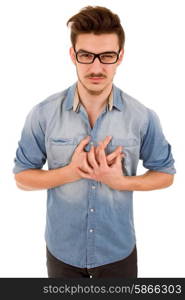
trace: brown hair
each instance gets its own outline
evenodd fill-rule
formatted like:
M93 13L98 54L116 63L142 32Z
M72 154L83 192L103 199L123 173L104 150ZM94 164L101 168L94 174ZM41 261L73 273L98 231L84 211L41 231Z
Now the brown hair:
M74 48L77 40L77 36L80 34L87 33L93 33L97 35L99 35L105 33L116 33L118 37L119 41L119 45L120 49L124 47L125 38L125 34L122 26L120 22L120 18L110 10L104 7L98 6L92 7L94 6L88 6L82 9L81 9L79 13L71 17L67 22L67 26L70 25L71 31L71 41Z

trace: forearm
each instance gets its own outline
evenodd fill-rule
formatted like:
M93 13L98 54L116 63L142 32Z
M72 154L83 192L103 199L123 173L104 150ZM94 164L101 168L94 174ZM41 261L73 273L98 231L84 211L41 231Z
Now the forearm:
M148 170L145 174L137 176L123 176L121 180L120 181L120 190L135 191L147 191L165 188L171 185L173 182L174 175L161 172L154 171Z
M51 170L29 169L21 172L15 175L16 184L20 189L29 191L32 190L48 189L52 188L68 183L75 181L79 179L76 175L72 168L70 166L66 166L61 168Z

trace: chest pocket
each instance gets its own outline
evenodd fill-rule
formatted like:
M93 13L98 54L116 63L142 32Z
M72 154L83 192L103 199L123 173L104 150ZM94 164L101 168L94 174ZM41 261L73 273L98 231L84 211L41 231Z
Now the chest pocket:
M49 156L51 165L56 166L64 166L70 163L72 157L75 149L76 149L78 142L76 139L69 138L67 139L63 138L57 139L53 139L53 138L49 140L49 153L48 158Z
M138 146L138 142L137 139L131 138L126 139L118 138L112 138L112 139L109 144L107 149L109 153L115 150L117 148L115 147L122 146L123 148L123 152L124 150L124 149L136 147Z

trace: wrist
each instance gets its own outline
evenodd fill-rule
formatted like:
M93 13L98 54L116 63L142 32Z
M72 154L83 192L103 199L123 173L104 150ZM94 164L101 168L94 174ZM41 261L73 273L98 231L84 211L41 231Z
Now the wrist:
M101 181L106 184L111 188L115 190L122 191L122 190L126 190L126 183L125 176L121 175L117 177L114 177L112 180L112 177L110 181L109 179L109 183L104 181Z
M77 171L77 167L71 163L72 164L67 165L66 167L66 171L68 174L69 182L73 182L79 180L81 178Z
M128 181L128 176L121 175L118 180L118 188L117 189L121 191L126 190L128 190L128 185L129 181L128 183L129 179Z
M139 192L141 185L142 180L143 182L143 176L141 175L139 176L123 176L122 180L121 181L121 190L133 191L138 190Z

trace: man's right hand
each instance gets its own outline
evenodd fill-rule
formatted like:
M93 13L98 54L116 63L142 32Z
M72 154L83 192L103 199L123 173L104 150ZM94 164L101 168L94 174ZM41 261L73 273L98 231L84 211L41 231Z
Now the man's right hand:
M75 150L73 154L71 162L69 165L73 174L75 180L77 180L82 179L77 171L78 167L79 168L83 171L89 174L89 175L93 174L93 169L91 165L89 164L88 159L88 151L87 153L84 149L89 142L90 141L90 137L88 136L82 140L81 141ZM122 146L118 146L114 151L106 156L107 159L107 163L109 166L113 164L115 160L120 154L122 150ZM102 141L104 148L105 149L109 143L112 137L108 136ZM97 162L99 162L99 155L98 151L95 151Z
M82 139L78 146L76 148L74 152L72 157L71 162L69 165L73 174L74 174L76 180L81 179L80 175L77 172L77 168L79 168L83 170L85 172L90 174L93 173L93 169L88 163L87 157L87 153L84 149L89 142L90 141L90 137L88 135L86 138Z

